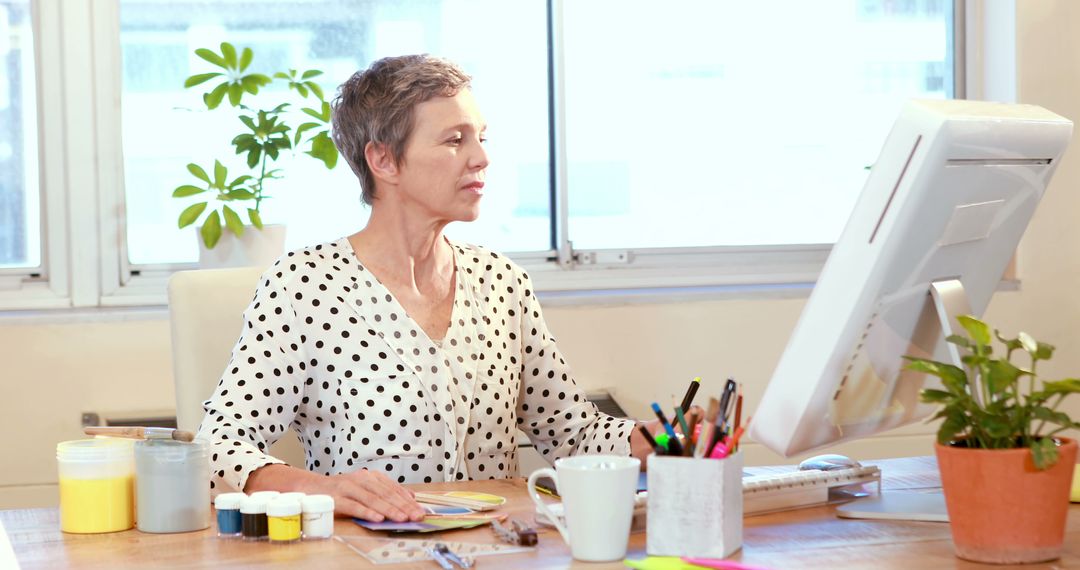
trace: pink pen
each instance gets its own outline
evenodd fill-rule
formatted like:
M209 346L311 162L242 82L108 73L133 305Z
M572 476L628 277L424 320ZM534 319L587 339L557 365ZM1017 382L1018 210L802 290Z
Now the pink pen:
M721 459L725 458L728 454L728 450L723 442L718 442L714 447L712 452L709 457L713 459Z
M681 557L682 561L693 565L722 570L769 570L762 567L747 565L739 562L720 559L694 558L687 557Z

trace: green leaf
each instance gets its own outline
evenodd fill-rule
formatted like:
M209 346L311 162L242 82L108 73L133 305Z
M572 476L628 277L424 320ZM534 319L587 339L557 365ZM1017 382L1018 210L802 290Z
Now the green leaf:
M264 86L272 82L271 78L263 74L249 74L244 77L246 78L250 78L254 81L260 86Z
M1041 342L1037 342L1037 349L1033 356L1038 360L1048 360L1052 357L1055 347L1049 344Z
M1058 461L1058 450L1053 438L1043 437L1033 444L1031 448L1034 466L1039 470L1044 470L1053 466Z
M230 191L227 195L231 200L250 200L255 199L255 195L251 191L243 189L235 189Z
M987 386L991 395L995 395L999 394L1015 384L1020 376L1025 373L1010 362L1005 360L990 360L987 364Z
M194 223L206 208L207 206L207 202L202 202L200 203L194 204L184 209L179 216L178 225L179 228L183 228Z
M249 208L247 211L252 224L252 225L261 230L263 228L263 224L258 210Z
M247 160L247 164L249 168L253 168L257 165L261 158L261 147L256 146L248 152Z
M1032 418L1053 423L1065 427L1074 427L1076 423L1071 420L1068 414L1050 409L1044 406L1037 406L1032 409Z
M1006 417L987 415L978 420L979 426L991 437L996 439L1005 438L1015 434L1010 423Z
M303 73L301 77L302 80L306 80L317 76L322 75L323 72L319 70L308 70Z
M229 69L224 59L214 52L205 48L200 48L195 50L195 54L206 61L212 64L225 69Z
M1043 391L1050 395L1076 393L1080 393L1080 379L1069 378L1057 381L1048 381L1043 383Z
M222 209L226 225L237 237L242 236L244 229L244 225L238 214L226 205L224 205Z
M258 130L252 117L245 115L240 115L239 120L244 123L247 127L253 131Z
M213 248L221 237L222 229L220 219L218 212L215 209L207 218L200 230L201 235L207 248Z
M249 77L243 77L240 81L242 88L249 93L254 95L258 93L259 87L258 82Z
M194 163L189 163L187 166L188 171L193 175L203 181L209 184L210 183L210 179L206 173L201 167Z
M305 84L316 96L320 101L325 99L323 90L319 85L313 82L305 82Z
M239 185L244 183L253 178L251 175L241 175L229 183L227 187L230 188L234 188Z
M213 186L217 188L224 188L227 175L227 168L215 159L214 176Z
M317 111L311 108L306 108L306 107L301 110L306 114L319 120L323 123L327 122L326 121L321 114Z
M206 191L206 189L201 188L191 185L182 185L174 190L172 196L178 198L186 197L202 193Z
M937 435L937 440L941 445L946 445L957 438L957 435L963 433L967 426L966 416L959 410L951 409L947 411L945 419L939 428Z
M294 140L295 144L299 144L301 137L304 132L313 128L318 128L320 124L312 122L302 123L295 131Z
M198 85L215 77L223 75L222 73L209 73L193 75L187 78L184 83L184 88L189 88Z
M231 69L237 69L237 56L236 51L233 45L227 42L222 42L220 45L222 56L223 54L225 64Z
M233 83L228 85L228 96L230 104L235 107L239 105L241 101L244 89L241 83Z
M229 83L223 82L210 92L211 93L204 94L204 102L209 109L214 109L219 106L229 89Z
M995 330L995 335L997 339L1005 345L1007 351L1010 351L1022 348L1019 339L1006 339L999 331Z
M947 389L952 393L956 395L963 395L967 394L967 377L965 372L960 368L954 365L927 360L908 357L904 356L910 361L906 368L913 371L927 373L940 378Z
M249 66L253 58L253 53L251 49L246 46L243 50L240 60L239 67L239 71L242 72Z
M991 333L988 325L974 316L968 315L962 315L957 317L958 321L967 332L970 338L980 345L989 345L991 342Z
M963 336L954 334L946 337L946 341L953 344L967 348L970 348L972 345L971 341L967 338Z
M307 97L308 93L308 90L303 84L297 83L294 86L298 93L303 97Z
M292 79L289 75L283 72L277 72L273 74L273 77L288 80Z
M921 401L925 403L943 403L948 402L954 399L954 396L950 393L942 390L932 389L923 389L920 395Z

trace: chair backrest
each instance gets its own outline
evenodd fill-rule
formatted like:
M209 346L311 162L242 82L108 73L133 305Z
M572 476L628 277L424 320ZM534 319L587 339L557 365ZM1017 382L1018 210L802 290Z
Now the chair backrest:
M168 292L172 342L172 350L178 429L196 430L204 415L202 404L213 392L228 362L230 355L243 326L242 313L251 302L263 269L258 267L202 270L176 272L169 280ZM271 448L270 454L304 469L304 454L297 438L285 436Z

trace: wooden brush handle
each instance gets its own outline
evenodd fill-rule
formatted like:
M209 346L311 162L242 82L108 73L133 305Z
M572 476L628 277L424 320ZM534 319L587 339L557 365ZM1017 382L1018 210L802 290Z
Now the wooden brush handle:
M153 428L133 426L89 426L84 428L84 433L88 435L99 435L103 436L142 439L171 439L184 442L193 442L194 436L193 432L164 428Z

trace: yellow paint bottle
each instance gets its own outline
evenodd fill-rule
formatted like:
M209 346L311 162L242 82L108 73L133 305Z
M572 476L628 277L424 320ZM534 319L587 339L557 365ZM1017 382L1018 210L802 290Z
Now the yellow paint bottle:
M134 527L134 473L132 441L119 439L102 438L63 442L57 445L57 452L60 498L61 531L71 533L102 533L126 530Z
M301 502L293 498L279 498L270 502L266 511L268 522L268 528L269 540L274 543L293 542L300 540L301 536Z

